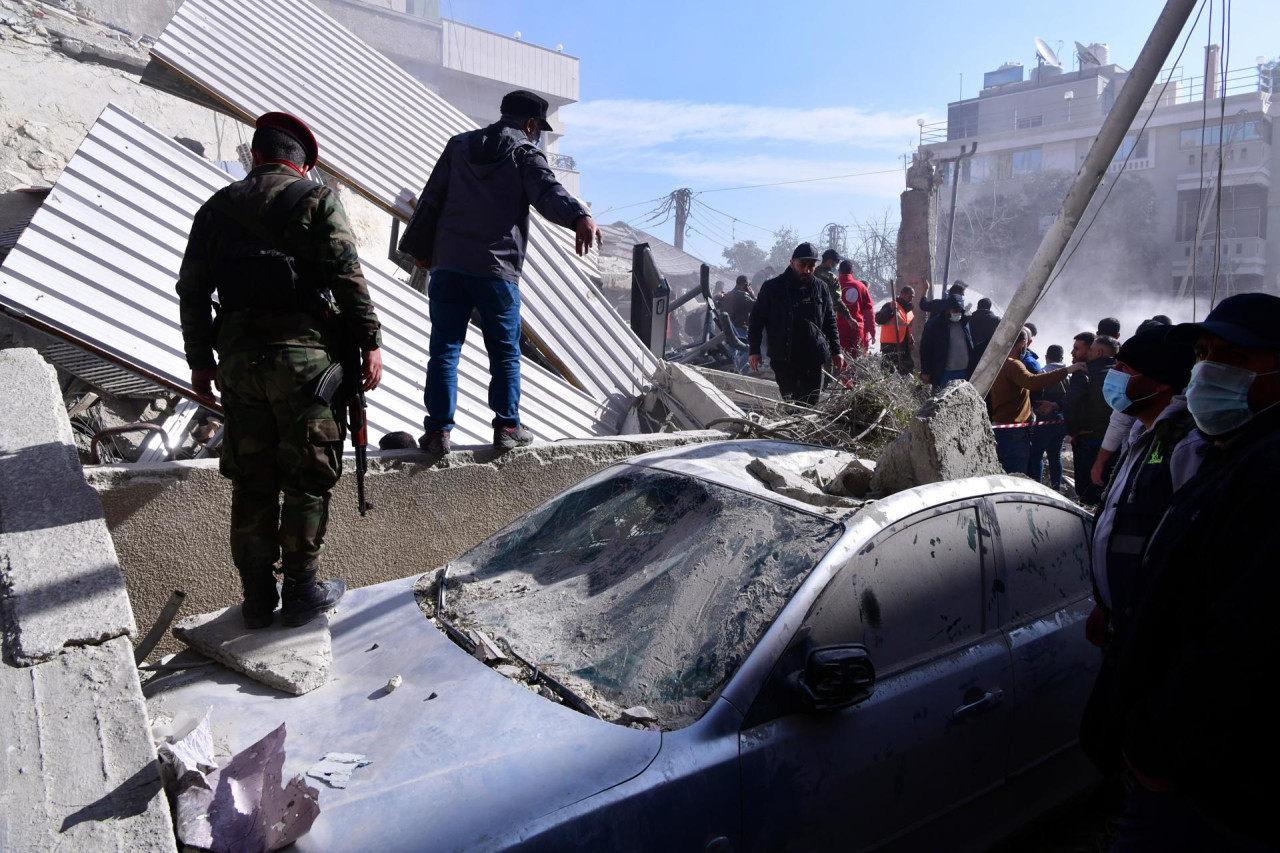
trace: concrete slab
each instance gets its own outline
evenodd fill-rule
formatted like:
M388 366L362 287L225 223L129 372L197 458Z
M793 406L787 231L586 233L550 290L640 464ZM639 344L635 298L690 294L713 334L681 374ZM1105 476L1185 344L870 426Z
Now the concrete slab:
M877 462L871 481L872 494L887 495L927 483L1003 473L997 454L992 430L984 401L968 382L956 382L948 386L925 402L913 417L905 431L886 448Z
M168 851L176 850L167 801L162 789L143 699L127 638L116 638L98 646L74 648L43 663L21 668L0 662L0 790L0 851L67 850Z
M133 634L136 628L122 576L97 492L85 482L53 369L33 349L0 350L0 399L21 403L0 407L0 603L7 660L24 666L48 659L68 648Z
M270 687L295 695L304 694L326 684L333 660L329 616L323 616L302 627L286 628L277 624L265 629L249 630L243 627L239 605L183 619L173 629L174 635L195 650Z
M687 366L662 360L653 378L654 383L667 391L693 420L692 428L704 428L715 420L721 418L744 418L743 410L703 375Z

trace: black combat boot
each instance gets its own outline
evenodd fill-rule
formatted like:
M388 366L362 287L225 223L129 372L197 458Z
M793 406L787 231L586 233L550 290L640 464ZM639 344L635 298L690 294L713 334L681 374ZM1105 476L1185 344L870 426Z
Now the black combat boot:
M268 627L272 624L274 612L279 602L279 597L273 566L265 569L248 571L241 570L240 575L245 596L241 607L243 623L246 629L259 629Z
M345 593L345 583L337 578L321 582L316 581L317 568L294 570L286 568L283 582L281 619L283 626L297 627L307 624L336 606Z

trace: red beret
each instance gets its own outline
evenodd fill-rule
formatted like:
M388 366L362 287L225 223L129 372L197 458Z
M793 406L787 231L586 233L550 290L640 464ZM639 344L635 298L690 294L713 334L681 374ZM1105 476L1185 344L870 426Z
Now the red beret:
M269 112L259 117L255 123L255 128L272 128L282 131L295 139L303 148L305 159L304 167L312 168L316 165L318 158L318 144L314 135L302 120L292 115L282 112Z

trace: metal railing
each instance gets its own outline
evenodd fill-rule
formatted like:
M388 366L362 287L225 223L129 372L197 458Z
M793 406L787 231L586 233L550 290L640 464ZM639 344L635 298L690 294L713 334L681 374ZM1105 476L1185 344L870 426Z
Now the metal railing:
M1280 67L1265 64L1232 69L1219 76L1214 87L1214 99L1260 92L1265 101L1280 95ZM1205 76L1192 77L1186 75L1184 67L1178 66L1161 72L1147 100L1148 106L1166 107L1202 101L1206 90ZM1015 127L1016 131L1022 132L1047 126L1099 119L1097 112L1090 113L1085 109L1076 109L1073 119L1071 102L1067 101L1062 106L1042 111L1038 116L1040 123L1030 127ZM949 141L950 137L948 120L920 125L920 145L926 145Z

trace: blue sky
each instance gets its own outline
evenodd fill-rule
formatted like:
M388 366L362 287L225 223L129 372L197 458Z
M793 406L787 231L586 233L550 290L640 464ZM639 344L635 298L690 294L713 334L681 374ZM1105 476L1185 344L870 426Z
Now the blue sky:
M604 223L625 219L671 241L674 224L645 225L654 199L684 185L702 193L697 206L686 248L712 263L720 261L720 245L744 237L770 246L773 230L786 225L813 238L826 223L897 217L897 196L903 190L902 156L917 144L916 119L944 120L947 101L977 95L983 74L1007 60L1035 65L1033 37L1044 37L1069 67L1074 41L1109 43L1113 62L1130 67L1164 4L1155 0L1078 0L1056 4L837 0L790 4L757 2L528 2L524 0L441 0L441 15L550 47L559 45L580 59L581 101L561 111L567 131L560 150L575 157L582 173L582 192ZM1232 0L1229 67L1252 67L1256 57L1280 55L1280 4L1272 0ZM1200 76L1207 31L1207 11L1180 64L1188 76ZM855 177L763 188L720 191L724 188L842 175ZM1214 0L1214 41L1219 41L1220 0Z

